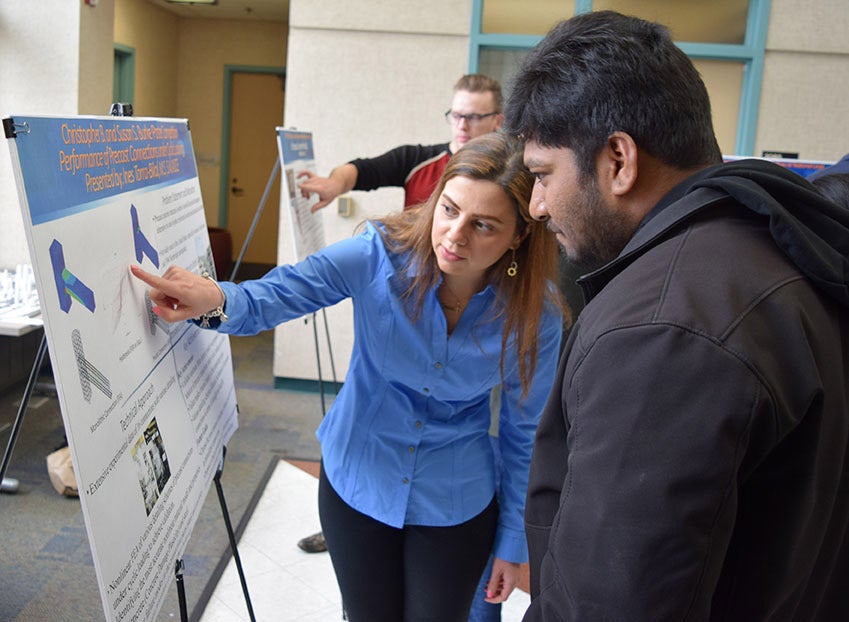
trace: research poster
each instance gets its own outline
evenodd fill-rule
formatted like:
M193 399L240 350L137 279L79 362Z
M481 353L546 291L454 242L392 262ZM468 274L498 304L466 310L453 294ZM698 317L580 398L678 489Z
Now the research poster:
M315 173L312 133L290 130L276 127L279 157L282 170L285 195L288 199L288 205L297 262L326 246L325 235L321 215L310 211L312 205L316 202L316 198L304 198L298 189L299 177L305 171Z
M813 160L803 160L792 158L763 157L759 158L766 160L788 169L806 178L834 163L832 162ZM743 156L730 155L722 157L724 162L734 161L751 158L753 156Z
M121 117L50 117L16 116L3 121L11 153L60 406L76 472L79 494L107 621L154 621L168 591L174 589L175 571L221 459L223 447L237 427L237 416L228 337L184 323L168 325L152 312L146 286L128 273L131 263L160 275L172 263L196 272L214 272L190 132L186 120Z

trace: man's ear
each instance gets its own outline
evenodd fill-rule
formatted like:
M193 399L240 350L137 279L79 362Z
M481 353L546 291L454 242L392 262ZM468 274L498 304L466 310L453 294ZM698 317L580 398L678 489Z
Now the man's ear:
M617 131L609 136L605 145L600 152L598 164L598 176L599 180L613 196L624 196L634 188L638 175L638 148L632 137L625 132Z

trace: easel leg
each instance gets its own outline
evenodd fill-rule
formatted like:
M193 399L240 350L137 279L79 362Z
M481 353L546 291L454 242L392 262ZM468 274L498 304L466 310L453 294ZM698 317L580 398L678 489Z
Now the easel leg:
M243 244L238 257L234 264L228 280L235 281L236 276L240 267L247 248L253 236L255 230L272 187L273 182L280 168L280 159L276 158L266 186ZM220 280L225 275L217 275Z
M188 622L188 617L187 604L183 577L184 567L184 563L182 559L177 559L175 566L175 574L181 622Z
M223 468L224 454L226 454L226 448L224 448L222 455L222 461L214 478L217 493L229 539L234 561L235 561L239 576L241 585L245 599L250 621L255 622L255 618L249 593L241 562L233 529L231 523L221 483L221 476Z
M317 313L313 313L314 340L318 375L318 381L321 404L322 412L323 417L326 413L326 408L324 387L317 324ZM330 360L334 388L338 384L330 339L329 330L326 313L326 309L323 308L322 311L326 337Z
M317 314L313 313L312 317L314 330L314 340L315 346L318 377L318 385L319 389L322 413L323 418L326 413L324 386L322 374L321 361L318 338L317 319Z
M322 308L322 312L325 330L325 334L331 368L332 377L334 385L334 391L338 384L333 355L332 347L330 337L328 321L327 322L326 308Z
M21 428L23 418L38 377L47 348L46 335L43 334L30 375L28 379L24 394L21 401L0 468L0 487L5 492L13 492L17 490L17 486L12 484L13 480L5 480L5 474L15 445Z

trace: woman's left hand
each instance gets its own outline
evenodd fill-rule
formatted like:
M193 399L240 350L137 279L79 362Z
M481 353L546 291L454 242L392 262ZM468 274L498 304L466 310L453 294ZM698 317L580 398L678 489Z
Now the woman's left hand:
M492 573L486 587L486 596L485 601L494 604L501 603L507 600L509 596L517 585L519 580L520 568L520 564L506 561L496 557L493 561Z

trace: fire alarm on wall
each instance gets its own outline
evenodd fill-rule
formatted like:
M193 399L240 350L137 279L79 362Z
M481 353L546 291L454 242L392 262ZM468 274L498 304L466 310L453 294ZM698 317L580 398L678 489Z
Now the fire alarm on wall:
M85 4L86 4L93 7L97 5L98 1L99 0L85 0Z
M352 198L348 195L344 195L337 198L337 211L338 215L347 218L352 216L354 212L354 203Z

